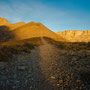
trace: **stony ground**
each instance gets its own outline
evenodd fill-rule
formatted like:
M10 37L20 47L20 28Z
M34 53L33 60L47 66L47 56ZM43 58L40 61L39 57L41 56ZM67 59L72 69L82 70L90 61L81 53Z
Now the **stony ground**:
M23 53L20 55L13 55L13 57L11 61L9 62L0 62L0 90L90 90L90 54L89 50L87 51L76 51L60 49L56 47L55 46L48 43L42 38L44 45L37 47L29 53Z

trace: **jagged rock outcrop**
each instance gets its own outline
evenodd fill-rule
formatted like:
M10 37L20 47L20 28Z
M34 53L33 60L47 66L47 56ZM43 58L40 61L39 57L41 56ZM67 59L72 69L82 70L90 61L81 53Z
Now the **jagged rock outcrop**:
M60 31L55 33L57 34L66 39L68 40L66 41L73 42L89 42L90 40L90 30L85 31L75 30L69 30L65 31Z
M0 26L5 25L9 25L10 23L8 20L2 17L0 17Z

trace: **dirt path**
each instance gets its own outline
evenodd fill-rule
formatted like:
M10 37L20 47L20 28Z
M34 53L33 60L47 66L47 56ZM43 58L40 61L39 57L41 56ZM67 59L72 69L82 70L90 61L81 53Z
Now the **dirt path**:
M61 51L61 50L50 44L42 38L41 39L44 45L37 47L30 52L32 53L24 53L20 55L14 55L12 59L13 61L9 63L5 62L0 62L0 90L86 90L81 88L81 84L78 79L78 78L79 77L75 78L73 72L72 74L72 70L74 70L74 67L70 67L69 63L70 59L69 56L66 55L64 50ZM72 58L71 62L73 60ZM77 88L78 85L78 89ZM76 69L76 66L75 67ZM77 77L77 74L76 75ZM80 88L82 89L79 89Z
M54 70L55 72L55 66L57 65L55 60L57 59L57 51L55 47L49 44L42 38L41 38L44 44L44 45L37 47L33 50L32 50L30 54L24 53L20 55L14 55L12 59L13 61L13 62L2 64L4 63L0 63L0 71L4 72L2 73L0 73L0 90L14 90L12 89L17 90L54 90L54 87L53 87L51 82L49 81L53 78L53 74L56 72L53 73ZM51 77L52 75L52 78Z
M55 69L59 68L58 65L57 61L59 58L60 57L58 53L59 53L59 50L54 46L50 44L42 38L41 39L42 41L44 45L43 45L38 48L35 49L35 51L34 49L30 55L31 62L30 62L32 66L33 71L32 74L33 72L33 77L35 80L36 81L32 83L36 84L36 90L41 90L39 89L44 90L48 90L46 89L51 90L56 90L57 86L57 81L55 80L55 76L58 70ZM39 82L37 84L37 82L39 78Z
M56 67L57 69L58 65L57 61L59 58L60 57L58 53L59 53L59 51L56 47L52 45L47 42L42 38L42 40L44 44L43 46L40 46L40 55L41 59L40 63L41 69L47 79L48 77L49 81L51 77L52 80L52 77L55 78L53 77L56 72Z

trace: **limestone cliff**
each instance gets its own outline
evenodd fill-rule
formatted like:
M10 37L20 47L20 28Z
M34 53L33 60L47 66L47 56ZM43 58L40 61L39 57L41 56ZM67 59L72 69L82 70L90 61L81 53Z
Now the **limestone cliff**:
M75 30L68 30L66 31L62 31L56 32L57 34L66 39L68 40L66 41L73 42L89 42L90 40L90 30L85 31Z

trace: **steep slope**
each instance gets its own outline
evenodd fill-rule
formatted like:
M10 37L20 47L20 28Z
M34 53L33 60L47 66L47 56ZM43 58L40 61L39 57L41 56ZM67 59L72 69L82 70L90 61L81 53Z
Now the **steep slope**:
M56 40L60 40L63 41L65 40L58 35L47 28L43 25L44 24L31 22L21 27L16 29L17 30L12 31L13 34L14 32L15 38L16 36L15 40L20 40L29 38L38 37L43 37L44 36L52 38Z
M12 24L6 19L2 17L0 17L0 42L3 42L8 41L14 38L14 35L11 31L24 25L26 24L24 22L20 22L18 23Z
M90 30L86 31L74 30L69 30L65 31L60 31L55 33L57 34L71 42L89 42L90 40Z

